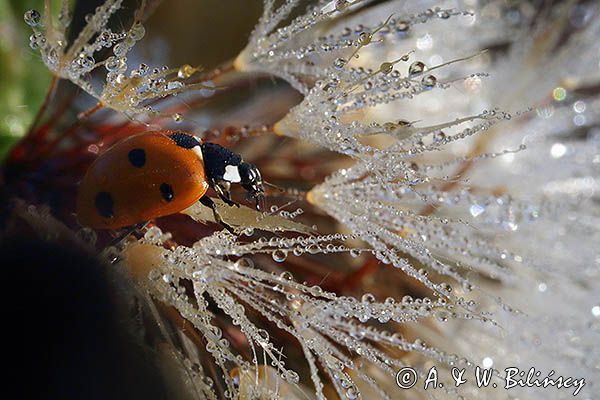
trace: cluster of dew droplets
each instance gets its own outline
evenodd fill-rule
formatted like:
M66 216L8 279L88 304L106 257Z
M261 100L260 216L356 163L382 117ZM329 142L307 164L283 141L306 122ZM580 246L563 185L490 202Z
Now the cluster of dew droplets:
M121 8L123 0L108 0L102 5L97 7L94 14L90 14L85 17L86 25L72 43L68 43L66 39L66 32L70 24L71 19L68 2L64 0L57 25L53 24L51 15L42 15L36 10L29 10L24 15L25 22L32 27L34 32L30 37L30 47L39 50L44 62L52 72L62 78L69 79L81 86L86 75L98 65L94 57L95 53L105 48L109 48L127 37L126 33L115 33L105 27L108 21L113 14ZM47 6L46 12L50 11Z
M53 25L51 15L42 15L36 10L28 10L24 16L25 22L33 28L34 32L29 39L31 47L39 51L45 64L57 76L71 81L94 97L105 106L132 116L139 114L156 113L151 107L145 105L148 101L178 94L184 90L214 88L200 83L186 84L186 80L200 69L187 65L174 69L164 67L151 69L144 63L128 72L128 55L134 47L145 35L145 28L141 23L145 2L143 2L135 13L133 22L129 29L114 33L107 25L112 15L123 8L122 0L108 0L102 5L97 7L94 13L85 17L86 24L72 43L66 41L66 31L70 24L68 1L63 2L58 25ZM93 81L91 73L100 67L106 70L106 75L103 83L99 86ZM98 54L109 54L103 59L98 59ZM110 48L113 54L106 52Z
M381 134L391 135L401 139L429 135L435 132L438 145L446 144L442 127L428 126L417 128L409 121L403 120L380 123L366 123L353 119L348 124L349 115L366 107L374 107L405 99L409 99L434 89L448 89L452 83L469 77L438 80L432 72L449 64L466 60L471 57L456 60L427 68L422 61L417 60L411 63L403 74L393 67L398 63L409 61L410 54L406 54L396 60L382 62L378 69L374 70L346 65L339 67L333 66L327 70L327 77L316 82L314 88L310 89L302 102L291 110L275 127L278 132L285 135L301 138L335 151L357 158L374 155L377 151L358 139L367 136ZM461 135L464 137L473 133L474 128ZM483 117L483 112L481 116L470 117L467 121Z
M426 285L439 295L452 300L470 311L475 311L475 303L455 294L452 286L446 283L436 284L429 279L425 269L417 270L404 255L408 255L435 272L449 277L458 283L463 293L468 294L475 286L458 272L457 267L473 268L494 278L510 279L511 274L507 272L506 263L523 261L521 256L493 246L484 238L474 239L472 224L494 230L513 230L514 225L535 215L536 211L529 203L516 201L508 196L476 196L465 190L454 193L446 193L444 187L452 178L442 173L463 162L496 157L509 152L491 153L472 158L467 157L436 164L426 164L416 161L415 156L438 149L442 146L473 135L484 133L497 123L512 118L510 114L493 110L477 115L422 129L412 128L412 134L388 148L364 157L351 168L338 171L312 190L308 196L309 200L345 225L373 248L374 255L383 263L392 265ZM462 215L460 210L465 210L464 219L422 215L422 210L430 205L435 210L442 207L451 208L454 214ZM481 204L482 209L473 214L473 204ZM454 134L443 134L443 130L454 130ZM371 125L376 131L381 126ZM468 123L468 128L458 128Z
M416 14L399 16L391 16L378 25L370 26L359 24L354 27L339 27L333 23L330 31L317 30L316 26L323 21L335 22L363 5L361 1L341 1L323 2L309 7L306 13L293 19L288 25L277 27L294 10L299 1L288 1L279 8L275 8L273 1L265 0L263 14L251 36L248 45L236 60L237 67L244 70L259 70L280 76L303 93L307 92L315 80L322 79L327 75L327 68L330 64L331 57L341 53L350 51L353 56L344 58L342 55L335 60L334 65L339 68L343 67L352 57L356 56L359 49L372 43L404 37L411 26L428 22L433 19L447 19L453 16L470 14L450 9L433 8ZM298 34L315 29L315 41L307 43L296 39Z
M300 138L358 159L359 163L353 168L342 170L309 193L308 199L351 229L372 247L374 255L381 261L401 269L440 295L475 313L475 302L455 293L452 286L446 283L435 284L428 277L425 269L417 270L403 254L407 254L437 273L448 276L458 283L461 291L468 294L474 286L458 272L458 267L465 267L460 260L469 258L471 262L466 267L483 269L494 278L507 276L503 262L508 259L517 261L520 257L486 244L485 240L469 242L471 228L465 221L418 215L423 207L435 207L440 203L437 199L449 198L442 187L456 177L438 174L466 162L473 162L475 158L458 158L443 165L420 165L415 160L416 156L439 150L444 146L487 131L498 122L511 119L513 115L499 110L484 111L477 115L460 118L445 123L418 127L412 122L403 120L380 123L362 123L353 118L347 123L349 115L366 107L373 107L404 99L410 99L433 89L447 89L454 82L473 77L469 76L440 80L435 75L435 71L452 63L468 61L471 57L459 58L439 65L427 66L423 61L415 60L401 73L396 64L410 61L410 53L393 60L383 62L375 70L352 66L351 61L359 53L360 49L373 43L377 35L387 32L390 24L397 22L390 17L386 21L370 29L362 27L357 36L350 39L349 57L336 59L312 88L308 89L304 100L274 127L279 133ZM360 140L364 136L387 134L398 139L390 147L383 149L374 148ZM477 159L497 157L510 151L481 155ZM425 21L436 12L429 10L421 16ZM496 199L477 199L477 201L490 203ZM449 262L442 262L448 255L452 256Z
M383 61L375 70L359 66L355 67L351 61L358 56L361 49L374 43L385 40L385 34L397 20L391 16L383 22L370 29L361 25L357 30L357 35L348 39L349 46L342 50L348 54L317 67L321 73L304 76L311 84L302 86L301 91L306 94L304 100L275 125L275 130L282 134L300 138L359 159L371 155L377 151L360 141L361 137L383 133L396 136L401 139L419 131L410 121L403 120L367 125L349 116L367 107L376 107L404 99L409 99L434 89L449 89L453 83L485 74L477 73L462 77L457 77L440 80L435 76L435 71L453 63L464 62L478 55L455 59L444 63L428 67L423 61L415 60L406 68L397 68L398 63L410 61L412 51L393 60ZM439 16L442 10L429 10L408 19L425 22L433 16ZM294 87L300 82L293 78L288 80ZM438 137L442 139L443 132L438 132ZM420 131L433 128L427 126ZM448 15L456 15L460 13L449 13Z
M257 253L288 251L300 248L313 253L324 253L349 250L338 243L352 238L339 234L306 237L259 239L249 243L238 243L228 234L216 233L189 247L179 246L172 250L161 248L157 267L150 272L143 285L156 298L177 308L180 314L194 325L207 341L207 350L221 369L230 394L235 395L238 389L228 373L232 365L246 370L255 368L262 363L272 365L286 384L296 385L300 383L300 376L286 365L284 354L273 345L272 337L281 331L293 336L300 345L311 371L310 375L317 397L322 399L325 382L330 382L342 398L358 398L360 394L355 379L362 381L383 398L391 398L372 377L355 363L355 357L374 366L393 378L397 369L406 364L380 347L413 352L450 366L456 364L458 357L425 345L422 340L412 341L365 323L374 322L378 324L414 322L431 317L443 323L449 319L484 319L468 312L462 312L444 299L413 299L409 295L399 300L389 298L382 302L377 301L373 295L367 293L360 299L335 295L319 287L298 283L289 272L269 273L257 268L249 257ZM222 337L215 321L218 317L208 308L208 298L230 318L233 325L246 337L252 361L242 359L234 346ZM153 226L137 244L130 245L132 250L137 246L157 245L169 237ZM257 324L248 316L257 312L278 328L269 332ZM194 293L193 302L183 285L184 281L193 283ZM339 351L339 345L355 356L350 356ZM231 256L243 257L234 262L229 260Z

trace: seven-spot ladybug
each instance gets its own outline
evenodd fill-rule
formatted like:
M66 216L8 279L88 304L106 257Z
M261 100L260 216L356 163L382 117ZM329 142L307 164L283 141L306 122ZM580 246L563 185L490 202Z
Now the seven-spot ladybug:
M212 209L216 220L231 231L231 227L224 223L217 212L214 202L205 194L211 186L228 205L240 206L232 200L229 190L231 183L238 183L254 197L258 208L262 205L264 193L261 174L255 165L244 162L240 156L221 146L213 143L201 143L193 136L182 132L158 131L131 136L117 143L94 161L81 182L77 200L77 215L79 222L83 225L98 229L114 229L142 223L157 217L173 214L183 210L199 200L204 205Z

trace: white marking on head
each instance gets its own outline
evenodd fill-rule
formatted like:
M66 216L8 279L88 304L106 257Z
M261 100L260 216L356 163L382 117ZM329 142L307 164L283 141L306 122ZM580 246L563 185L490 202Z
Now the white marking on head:
M233 183L237 183L241 182L241 177L240 175L238 166L227 165L225 168L225 172L223 176L223 180Z
M203 160L203 154L200 146L199 145L194 147L193 146L192 151L198 156L200 160Z

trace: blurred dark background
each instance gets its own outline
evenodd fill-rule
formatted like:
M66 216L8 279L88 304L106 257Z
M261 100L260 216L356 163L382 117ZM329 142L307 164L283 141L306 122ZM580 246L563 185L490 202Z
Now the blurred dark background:
M158 368L154 362L152 352L130 333L130 322L117 315L114 292L104 264L91 254L70 244L46 241L29 232L22 231L0 240L0 264L5 272L5 284L1 293L3 308L4 331L3 362L7 369L3 374L5 392L11 393L11 398L36 399L167 399L167 391Z

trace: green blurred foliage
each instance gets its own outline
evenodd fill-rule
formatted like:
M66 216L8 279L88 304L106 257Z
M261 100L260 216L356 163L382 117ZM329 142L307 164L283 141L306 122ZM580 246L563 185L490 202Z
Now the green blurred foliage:
M0 160L4 157L12 145L25 134L43 100L52 77L38 55L28 45L31 28L25 24L22 17L25 11L32 8L43 10L43 0L0 0ZM54 6L61 2L54 2Z

